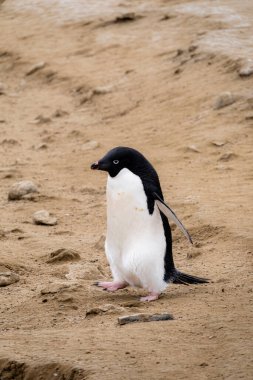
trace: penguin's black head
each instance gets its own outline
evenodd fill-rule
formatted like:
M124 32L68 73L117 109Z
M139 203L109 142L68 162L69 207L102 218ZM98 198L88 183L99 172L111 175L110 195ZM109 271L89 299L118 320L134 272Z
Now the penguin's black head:
M109 151L103 158L96 162L91 165L91 169L98 170L107 171L111 177L115 177L124 167L130 170L134 173L138 170L148 170L149 163L143 155L135 149L127 147L116 147Z

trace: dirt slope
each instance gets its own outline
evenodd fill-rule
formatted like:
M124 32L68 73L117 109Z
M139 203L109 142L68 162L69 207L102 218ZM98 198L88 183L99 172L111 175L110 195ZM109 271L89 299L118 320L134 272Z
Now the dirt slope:
M25 3L9 0L0 6L0 213L0 272L11 271L19 275L20 281L0 289L0 379L34 380L69 379L157 379L252 379L252 178L253 76L239 76L252 67L253 11L251 1L133 1L108 1L107 5L77 6L66 2L59 7L59 2L37 2L36 8L32 0ZM128 288L111 295L92 286L94 280L111 278L103 250L103 237L106 229L105 200L106 175L89 171L90 164L116 145L132 146L144 153L154 165L159 173L165 197L189 230L195 244L191 248L179 231L173 227L175 263L183 271L212 279L209 285L187 287L171 285L156 303L142 304L137 301L144 291ZM174 321L145 323L117 326L117 316L140 312L168 312L174 315ZM12 184L22 180L32 180L39 186L39 193L31 200L7 201L8 193ZM32 213L45 208L58 218L58 225L49 227L33 224ZM76 250L80 255L79 261L68 257L53 262L49 260L50 254L60 248ZM223 92L231 104L221 108ZM101 314L85 314L94 308L104 309Z

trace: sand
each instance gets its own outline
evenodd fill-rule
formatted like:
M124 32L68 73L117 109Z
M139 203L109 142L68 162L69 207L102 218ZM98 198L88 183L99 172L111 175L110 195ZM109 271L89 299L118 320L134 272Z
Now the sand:
M0 272L12 275L16 282L0 289L0 379L30 380L135 379L165 380L170 379L252 379L252 179L253 75L251 75L253 46L252 2L231 0L189 2L185 0L82 2L17 1L7 0L0 7L0 213ZM195 245L191 247L178 229L173 226L174 258L178 268L186 273L211 278L210 284L199 286L170 285L158 301L151 303L138 303L139 298L146 291L128 288L114 293L103 292L92 284L97 280L110 278L110 271L104 255L103 245L106 228L105 173L90 171L90 164L100 158L111 148L118 145L130 146L139 150L153 163L159 174L165 198L190 232ZM118 325L118 317L139 313L152 314L170 313L175 320ZM20 181L33 181L40 191L25 199L8 202L8 193L12 185ZM58 222L53 226L33 224L33 213L46 209Z

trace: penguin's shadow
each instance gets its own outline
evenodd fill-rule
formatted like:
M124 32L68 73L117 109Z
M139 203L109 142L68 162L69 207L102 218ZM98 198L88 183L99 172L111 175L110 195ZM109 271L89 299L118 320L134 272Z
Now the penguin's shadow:
M153 302L141 302L140 298L148 294L146 290L140 289L128 288L119 290L115 292L109 292L100 288L96 288L97 290L95 298L98 300L112 302L110 301L116 302L119 304L124 303L128 303L139 304L139 306L160 304L160 301L168 301L176 299L181 299L186 297L190 297L197 293L203 293L203 289L205 288L204 292L206 292L206 286L186 286L185 289L180 286L176 286L167 290L166 292L162 293L159 297L159 299Z

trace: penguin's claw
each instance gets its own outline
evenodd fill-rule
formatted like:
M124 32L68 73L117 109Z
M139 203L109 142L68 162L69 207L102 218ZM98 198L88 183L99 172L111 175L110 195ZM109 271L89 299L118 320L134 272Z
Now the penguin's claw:
M103 290L108 290L106 291L112 292L116 291L116 290L125 288L125 287L129 285L124 282L96 282L95 285L103 288Z
M140 299L141 302L148 302L157 300L159 297L159 293L150 293L148 296L142 297Z

